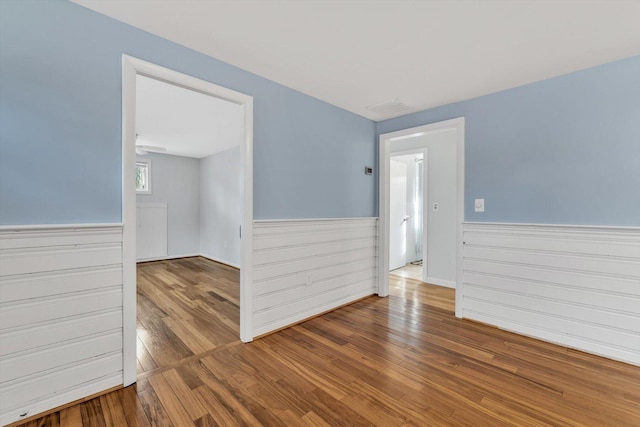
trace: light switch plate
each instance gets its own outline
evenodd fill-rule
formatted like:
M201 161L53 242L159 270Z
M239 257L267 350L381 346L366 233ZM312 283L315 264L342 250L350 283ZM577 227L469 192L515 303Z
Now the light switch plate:
M475 213L476 212L484 212L485 210L485 200L483 199L475 199L474 204Z

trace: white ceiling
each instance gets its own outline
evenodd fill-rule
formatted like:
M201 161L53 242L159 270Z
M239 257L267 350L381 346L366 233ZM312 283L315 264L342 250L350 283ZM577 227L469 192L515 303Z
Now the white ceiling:
M136 122L137 144L167 148L167 154L199 158L206 157L241 144L244 134L244 116L243 107L226 101L153 79L138 75L136 79Z
M116 0L72 0L79 4L242 68L371 119L379 120L407 113L390 111L377 113L366 107L398 99L415 111L479 96L634 55L640 54L640 0L477 0L467 1L440 0L420 1L398 0L296 0L221 0L213 1L191 0L138 1Z

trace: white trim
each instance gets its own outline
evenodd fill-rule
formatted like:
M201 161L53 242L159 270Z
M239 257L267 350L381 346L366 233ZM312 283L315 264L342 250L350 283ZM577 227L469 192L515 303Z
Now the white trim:
M127 386L136 382L136 353L137 340L135 327L136 321L136 285L136 238L137 220L135 182L135 166L136 156L135 149L136 131L135 127L136 109L136 78L137 68L127 55L123 55L122 62L122 198L123 245L122 243L123 293L123 385Z
M187 254L171 255L160 257L154 257L142 259L138 259L136 263L141 263L157 261L163 261L176 259L189 258L202 256L203 255L196 253L192 253L194 254Z
M191 253L193 254L171 255L164 257L157 257L153 258L141 259L137 260L137 263L142 263L158 261L164 261L178 259L186 258L201 257L222 264L235 268L240 269L240 265L201 253Z
M457 267L456 276L455 311L456 317L462 318L463 309L462 305L463 285L463 269L464 231L463 227L464 217L464 203L465 181L465 120L463 116L462 118L456 119L457 135L457 226L456 249L456 263Z
M251 320L252 271L253 185L253 97L173 70L150 63L127 55L122 55L122 152L123 178L122 186L123 252L123 288L124 386L130 385L136 381L136 197L134 181L136 155L135 150L136 78L137 74L174 84L244 106L245 118L245 139L243 144L242 157L244 168L244 197L241 250L240 307L240 338L244 343L253 340Z
M389 210L388 204L389 196L389 170L388 166L391 155L391 142L454 129L457 133L457 204L456 209L457 213L456 260L456 317L462 317L462 266L463 244L464 198L464 134L465 120L463 116L453 119L379 135L379 142L379 210L380 224L379 228L378 267L378 296L387 296L389 292L389 251L388 244L389 226L388 222Z
M105 390L119 385L121 381L121 375L110 375L84 385L78 388L73 388L63 392L54 395L45 399L34 401L24 417L20 416L26 411L22 410L11 410L7 413L0 416L0 425L4 426L41 413L68 403L96 393L95 390Z
M243 185L244 189L243 220L240 232L241 236L240 285L240 337L243 342L249 342L253 340L253 307L252 303L253 295L253 198L253 97L233 92L243 102L245 109L245 138L242 159L244 167L244 180Z
M324 222L329 221L344 221L359 220L378 219L378 217L345 217L343 218L303 218L281 219L272 219L254 220L254 224L266 223L273 224L280 222L288 224L291 222L299 222L320 221Z
M202 254L196 255L202 257L215 262L229 266L234 268L241 269L241 266L235 263L214 257L209 255L204 254L200 253Z
M13 231L18 232L23 231L46 230L55 230L55 231L63 229L67 230L70 229L83 229L106 228L122 228L123 223L86 223L82 224L46 224L24 225L8 225L0 226L0 232L9 232Z
M429 271L429 263L427 262L429 255L429 247L428 243L429 235L429 230L428 228L430 212L429 200L429 162L428 149L425 147L424 152L422 170L423 175L422 192L422 211L423 215L422 228L422 271L423 281L427 282ZM455 281L453 286L455 289Z
M525 223L515 223L493 222L482 222L464 221L463 225L480 225L493 226L516 227L552 228L566 228L590 230L617 231L625 232L627 231L636 232L640 230L640 227L630 226L619 226L597 225L562 224Z
M427 276L423 281L426 283L444 287L452 288L454 289L456 288L456 284L454 281L436 278Z
M136 207L147 208L168 208L168 204L163 202L158 202L160 203L137 203Z

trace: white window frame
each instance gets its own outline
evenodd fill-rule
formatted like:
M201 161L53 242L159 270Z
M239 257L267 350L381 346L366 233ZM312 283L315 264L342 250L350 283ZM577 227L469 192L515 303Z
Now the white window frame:
M136 187L136 194L152 194L152 164L151 159L136 159L136 170L139 164L146 164L147 178L147 190L138 190Z

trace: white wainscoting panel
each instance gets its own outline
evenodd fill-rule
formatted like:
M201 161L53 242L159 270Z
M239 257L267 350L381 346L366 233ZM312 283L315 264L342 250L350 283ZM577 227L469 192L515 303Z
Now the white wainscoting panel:
M122 225L85 225L0 227L0 424L4 425L42 412L123 383L122 372Z
M347 219L290 220L255 221L253 232L253 335L258 336L348 303L377 292L377 218L355 218Z
M640 366L640 228L465 223L462 299L463 317L495 325L500 328Z

